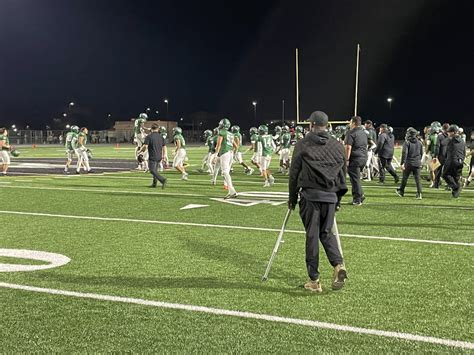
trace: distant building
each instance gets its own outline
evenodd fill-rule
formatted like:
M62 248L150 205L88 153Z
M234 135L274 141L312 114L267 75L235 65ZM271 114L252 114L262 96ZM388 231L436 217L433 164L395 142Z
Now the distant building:
M134 120L136 119L132 119L128 121L115 121L113 128L107 132L108 137L110 142L120 143L125 142L133 142L134 128ZM177 126L177 122L173 121L155 120L149 120L145 123L145 127L150 128L155 123L160 126L164 126L169 134L171 134L172 129Z

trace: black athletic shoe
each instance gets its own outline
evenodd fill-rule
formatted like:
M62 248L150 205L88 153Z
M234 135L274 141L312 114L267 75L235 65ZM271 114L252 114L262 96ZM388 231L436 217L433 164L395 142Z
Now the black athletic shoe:
M414 199L418 200L422 200L422 194L421 193L417 193L416 196L416 198Z
M453 199L454 198L459 198L461 189L458 187L457 189L453 189L452 192Z
M398 185L399 179L399 178L397 175L394 179L396 180L394 181L396 185L397 183Z
M163 189L164 189L167 183L167 179L165 179L162 184L161 187Z
M361 198L361 201L359 202L363 203L364 202L366 198L364 194Z
M154 183L150 185L149 188L156 188L157 186L157 184L154 184Z
M404 193L405 192L401 191L401 189L397 188L395 192L399 197L404 197Z
M75 174L80 174L80 172L78 171L76 171Z

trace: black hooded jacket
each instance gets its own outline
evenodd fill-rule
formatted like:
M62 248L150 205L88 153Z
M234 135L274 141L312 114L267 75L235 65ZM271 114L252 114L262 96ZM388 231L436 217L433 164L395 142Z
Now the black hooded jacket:
M387 159L392 159L394 154L394 147L395 139L394 135L390 132L384 132L379 135L377 142L377 146L375 152L379 157Z
M343 145L325 131L309 132L305 138L299 141L296 145L293 155L289 178L289 200L295 205L298 198L298 193L300 189L312 189L330 193L336 193L339 200L347 191L345 180L345 154Z
M401 164L407 166L418 167L422 166L421 162L423 154L423 148L422 144L416 136L412 136L407 139L404 143L402 149Z
M454 136L451 138L447 138L448 142L446 146L446 164L452 164L454 163L462 165L465 159L466 149L465 143L460 136Z

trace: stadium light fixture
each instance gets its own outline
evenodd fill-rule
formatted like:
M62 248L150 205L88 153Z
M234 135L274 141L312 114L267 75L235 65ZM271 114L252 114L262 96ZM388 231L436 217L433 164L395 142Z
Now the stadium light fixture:
M63 115L62 113L63 117L67 117L67 113L63 113Z
M66 129L69 129L70 127L70 125L68 123L66 126Z

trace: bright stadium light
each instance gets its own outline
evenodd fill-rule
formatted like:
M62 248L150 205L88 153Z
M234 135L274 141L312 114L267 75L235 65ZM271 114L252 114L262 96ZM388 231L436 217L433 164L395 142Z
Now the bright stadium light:
M63 113L63 117L67 117L67 113Z
M16 125L12 125L11 128L14 129L16 128Z
M68 123L66 126L66 129L69 129L70 127L70 125Z
M389 103L389 107L391 110L391 106L392 104L393 98L389 97L388 96L387 101Z
M71 107L75 105L75 103L74 102L70 102L69 105Z

